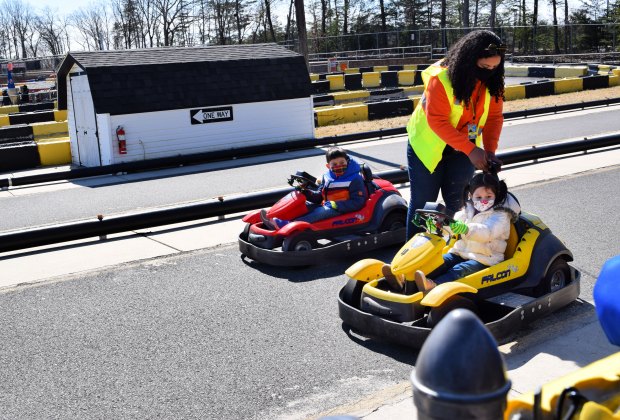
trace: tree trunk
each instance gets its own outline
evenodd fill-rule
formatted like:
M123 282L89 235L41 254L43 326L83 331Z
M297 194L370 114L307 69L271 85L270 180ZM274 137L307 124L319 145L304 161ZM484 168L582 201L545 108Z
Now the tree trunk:
M560 53L559 42L559 38L557 14L557 0L552 0L553 17L553 21L554 43L554 51L555 55Z
M536 39L537 27L538 5L538 0L532 0L534 1L532 19L532 53L535 54L536 50Z
M274 43L275 41L276 43L276 39L273 25L272 20L270 4L270 0L265 0L265 8L266 18L268 25L269 32Z
M381 27L382 35L380 39L382 40L380 46L387 46L387 38L386 40L387 34L386 35L387 30L386 17L384 0L379 0L380 4L380 13Z
M462 23L464 28L469 28L470 25L469 20L469 0L463 0L462 19Z
M349 14L350 0L344 0L343 11L343 31L342 31L344 35L348 34L348 20Z
M564 3L564 49L565 53L569 54L569 49L570 39L569 32L570 27L569 16L569 11L568 0L565 0Z
M307 37L305 15L304 4L303 0L295 0L296 20L298 33L299 45L299 53L303 55L307 66L309 68L308 52L307 45Z
M496 0L491 0L490 3L490 13L489 24L491 31L494 31L495 29L496 14L497 2Z

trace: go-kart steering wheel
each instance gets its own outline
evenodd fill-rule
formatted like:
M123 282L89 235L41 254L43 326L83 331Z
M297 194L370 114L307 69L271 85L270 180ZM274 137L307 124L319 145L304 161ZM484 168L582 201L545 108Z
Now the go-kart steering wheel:
M319 186L315 182L316 180L304 173L302 175L298 174L291 174L288 180L288 184L296 188L297 189L304 190L308 188L316 189Z
M436 227L435 232L431 232L429 233L441 234L443 227L448 225L454 221L453 216L453 212L447 209L443 204L437 203L432 203L428 202L423 209L417 209L415 212L414 223L419 226L426 229L427 227L427 220L432 219ZM416 217L420 221L416 222Z

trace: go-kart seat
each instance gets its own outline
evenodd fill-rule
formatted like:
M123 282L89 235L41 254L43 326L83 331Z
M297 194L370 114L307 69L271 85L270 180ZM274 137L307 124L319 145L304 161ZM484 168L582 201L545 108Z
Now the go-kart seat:
M363 163L359 166L361 167L360 171L365 183L367 189L368 195L369 196L375 191L379 188L378 187L373 181L373 176L371 168L364 163Z
M505 260L512 258L520 240L519 235L516 228L514 223L510 223L510 233L504 255Z

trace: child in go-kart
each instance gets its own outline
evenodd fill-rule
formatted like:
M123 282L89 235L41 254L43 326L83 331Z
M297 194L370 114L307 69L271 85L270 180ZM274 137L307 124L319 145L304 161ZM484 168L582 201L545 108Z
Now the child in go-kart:
M511 220L515 219L520 212L520 207L517 201L512 195L507 193L507 188L505 182L499 180L496 174L484 173L477 173L472 179L464 192L465 207L454 215L454 221L449 224L452 233L460 236L448 253L443 256L444 264L430 274L431 279L427 278L422 271L416 271L414 279L419 291L427 291L439 284L456 280L498 263L504 260L504 254L510 233ZM429 233L437 229L433 219L428 218L426 222Z
M308 213L294 220L311 223L337 216L342 213L354 212L363 208L368 197L364 180L360 172L360 164L348 156L346 152L339 147L330 147L326 153L326 158L328 171L324 174L317 190L301 189L307 200ZM264 208L260 213L261 220L266 227L273 230L281 228L291 222L290 220L283 220L276 218L269 219Z

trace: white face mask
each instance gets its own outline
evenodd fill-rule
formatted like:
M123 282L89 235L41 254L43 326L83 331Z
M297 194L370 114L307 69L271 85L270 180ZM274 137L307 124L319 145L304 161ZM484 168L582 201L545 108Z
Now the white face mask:
M473 200L473 205L476 210L480 212L483 212L493 207L494 203L494 199L489 199L491 200Z

